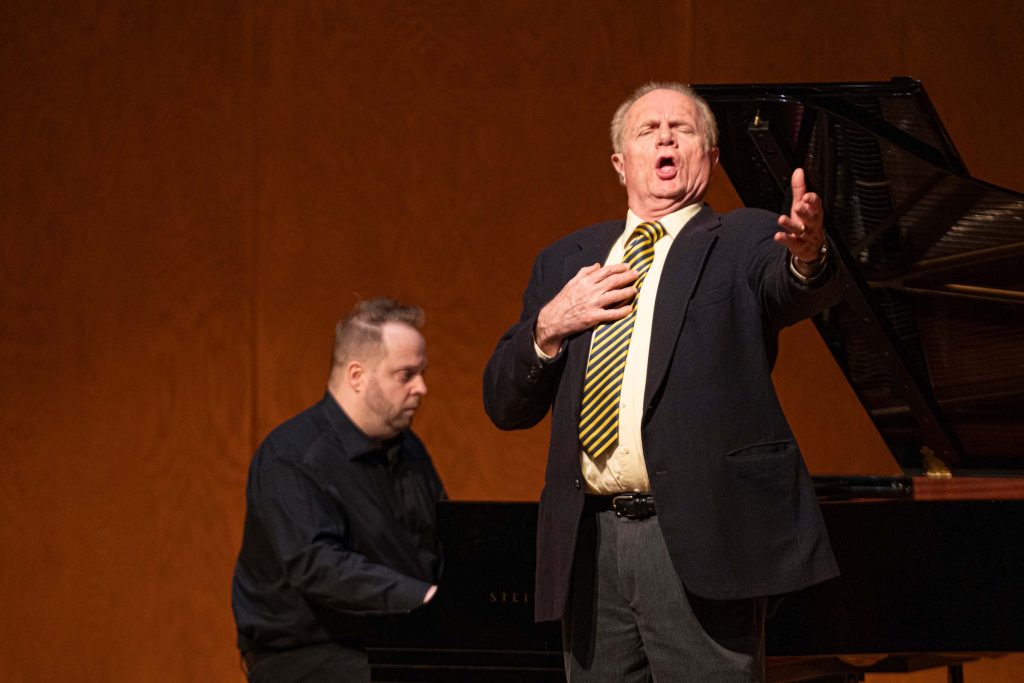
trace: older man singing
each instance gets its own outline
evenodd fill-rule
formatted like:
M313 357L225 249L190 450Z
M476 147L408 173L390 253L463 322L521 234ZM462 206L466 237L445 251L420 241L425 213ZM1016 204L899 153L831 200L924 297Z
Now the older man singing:
M702 202L718 158L716 122L708 106L691 88L674 82L643 85L619 107L612 121L613 166L626 191L627 216L575 231L544 250L536 259L519 321L501 338L484 374L484 403L489 416L500 429L527 429L552 412L550 449L539 513L536 606L537 620L562 619L567 677L572 681L758 681L763 679L765 598L820 582L838 573L808 473L770 380L779 329L820 312L841 298L844 284L828 253L820 198L807 191L801 169L792 174L792 208L786 217L747 208L720 215Z

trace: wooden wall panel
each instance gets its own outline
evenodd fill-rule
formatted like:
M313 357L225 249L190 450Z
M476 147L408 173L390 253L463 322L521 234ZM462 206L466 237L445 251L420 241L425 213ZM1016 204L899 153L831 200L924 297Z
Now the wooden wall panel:
M426 307L430 392L415 425L432 452L453 498L537 499L547 444L545 429L508 435L490 426L480 401L482 368L502 331L516 318L532 260L541 247L570 230L624 211L622 193L611 170L607 125L616 104L641 81L685 72L676 41L686 30L681 11L652 2L553 5L542 1L483 3L379 3L356 11L292 6L269 9L260 21L260 279L257 310L260 378L258 422L261 433L321 395L333 322L359 298L389 293Z
M607 119L632 87L653 77L709 82L875 79L904 73L923 78L974 174L1011 187L1023 187L1012 118L1021 107L1017 34L1021 10L1009 2L988 2L969 14L948 0L919 7L863 0L816 9L796 3L582 2L431 0L424 2L202 2L157 9L119 0L71 3L14 1L0 5L0 319L0 614L0 679L7 681L240 681L229 604L230 575L241 534L245 471L252 449L270 428L321 395L334 322L358 298L390 293L427 308L431 393L416 423L456 498L536 499L541 483L547 429L508 434L490 427L479 403L481 370L497 337L515 316L532 259L540 248L571 229L623 213L623 194L608 166ZM819 347L809 367L798 362L800 346L815 343L814 333L800 326L787 335L777 378L799 437L819 469L860 467L832 456L837 438L877 453L860 412ZM987 680L1012 680L1010 658L978 666ZM724 177L711 197L723 210L737 203ZM804 399L807 376L824 383L827 401Z
M1024 167L1019 163L1020 136L1014 134L1018 113L1024 106L1024 91L1019 84L1024 55L1019 45L1020 26L1024 25L1024 6L1012 0L983 0L969 7L955 0L898 3L875 0L808 2L789 0L768 3L757 0L740 0L729 3L696 3L694 23L706 29L696 33L691 44L692 79L702 82L883 81L893 76L908 76L922 80L947 128L973 176L1020 191L1024 188Z
M254 222L251 92L238 77L252 73L251 46L237 5L211 2L201 11L170 7L159 12L134 2L74 3L6 3L0 13L0 72L3 83L0 134L4 171L0 176L1 451L0 502L0 679L7 681L169 681L230 680L237 666L230 650L233 628L228 607L228 575L241 519L242 487L251 439L251 232Z

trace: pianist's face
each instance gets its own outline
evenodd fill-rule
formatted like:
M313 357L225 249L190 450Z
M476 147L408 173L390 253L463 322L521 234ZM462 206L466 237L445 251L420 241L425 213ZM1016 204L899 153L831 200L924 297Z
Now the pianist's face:
M638 99L628 110L624 119L622 151L612 155L612 163L626 186L629 207L643 219L656 219L701 200L705 194L712 172L718 161L718 148L707 148L701 120L695 102L685 94L659 88Z
M427 389L424 378L427 365L427 359L424 338L416 329L403 323L387 322L381 328L384 355L369 371L366 386L363 395L368 415L367 434L373 437L386 439L395 436L409 427Z

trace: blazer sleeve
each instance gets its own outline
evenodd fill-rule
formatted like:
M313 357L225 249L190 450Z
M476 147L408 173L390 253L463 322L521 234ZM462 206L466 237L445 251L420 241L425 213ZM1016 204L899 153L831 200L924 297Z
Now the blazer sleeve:
M747 262L747 269L750 285L757 292L763 307L775 328L780 329L820 313L841 300L846 292L846 281L835 257L831 255L824 270L813 282L805 285L799 282L789 271L789 252L784 246L775 242L773 238L777 228L772 220L763 230L756 231L759 238L749 247Z
M534 346L534 329L539 311L554 295L562 284L555 281L546 273L544 252L534 261L530 281L524 294L520 319L502 336L486 366L483 379L483 400L486 413L498 428L508 430L530 428L543 419L551 407L565 363L564 350L555 360L545 361L539 357Z

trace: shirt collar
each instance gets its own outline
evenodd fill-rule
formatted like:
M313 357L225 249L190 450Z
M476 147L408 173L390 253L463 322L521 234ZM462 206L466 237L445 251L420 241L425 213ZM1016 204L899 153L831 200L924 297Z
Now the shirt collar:
M658 219L666 231L666 236L674 240L690 220L699 213L703 206L701 203L696 203L684 207L659 219ZM625 233L628 237L636 227L645 221L630 209L627 213L625 229Z
M321 401L322 410L342 445L346 456L350 459L371 455L381 455L403 442L405 436L404 432L398 436L382 443L375 442L365 435L352 421L328 390Z

